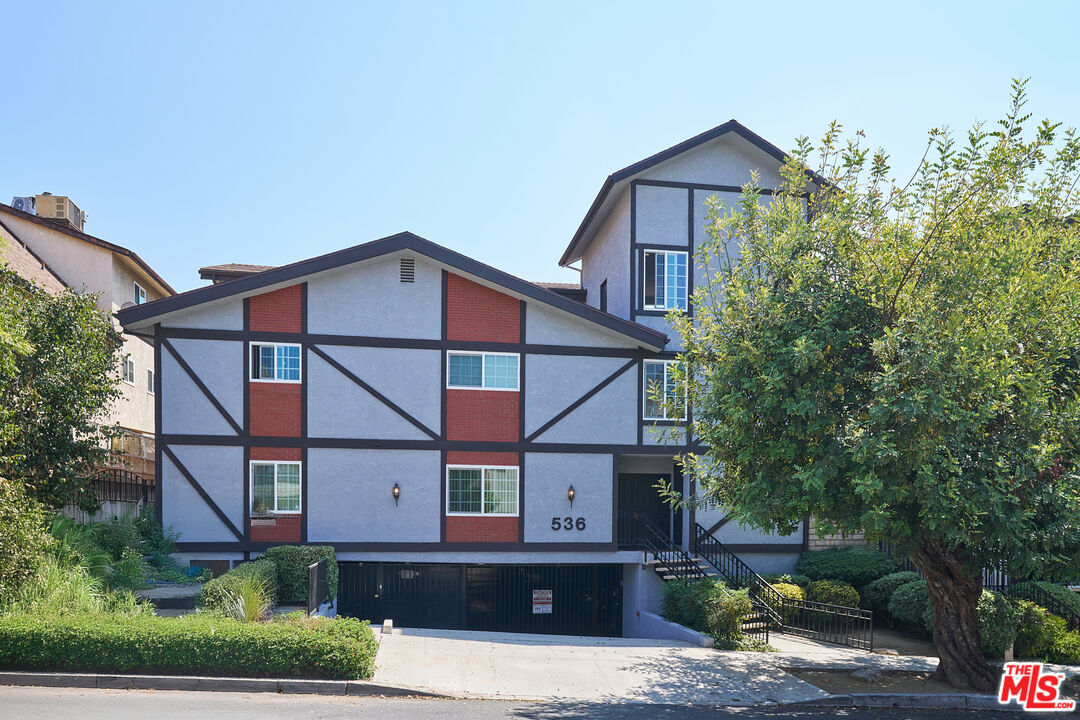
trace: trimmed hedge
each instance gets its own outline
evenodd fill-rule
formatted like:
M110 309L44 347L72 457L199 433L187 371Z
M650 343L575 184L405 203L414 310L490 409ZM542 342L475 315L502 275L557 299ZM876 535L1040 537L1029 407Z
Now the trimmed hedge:
M863 607L878 613L887 613L889 600L898 588L909 583L918 581L920 577L917 572L907 571L902 571L886 575L864 586L860 594L863 602Z
M276 569L278 589L278 599L283 603L306 603L308 598L308 567L325 558L327 562L327 577L328 595L331 600L337 597L338 583L338 567L334 548L330 546L276 546L268 549L262 557L272 562Z
M819 580L811 583L806 593L806 599L813 602L825 603L854 608L859 607L860 597L858 591L851 585L845 582L829 580Z
M266 623L243 623L219 616L199 614L179 618L106 616L99 614L50 618L16 615L0 617L0 666L6 669L226 676L355 679L372 676L377 644L367 622L353 619L304 618L292 616Z
M1001 659L1016 640L1019 620L1016 606L1001 593L983 590L977 606L983 655L991 659ZM932 615L928 626L933 627Z
M842 581L856 587L862 587L896 570L895 562L889 555L875 550L857 547L847 547L813 551L808 551L801 554L795 565L796 572L803 574L816 581L825 579Z
M929 611L929 602L926 580L917 580L901 586L895 590L888 602L887 609L890 616L895 620L925 627L924 618Z
M230 603L230 596L236 592L239 580L245 576L252 575L261 577L267 585L268 592L272 602L276 602L278 595L278 586L276 569L274 563L265 559L259 559L254 561L241 564L224 574L205 583L202 588L199 602L199 606L210 610L225 611Z
M1015 604L1018 625L1014 645L1014 651L1016 659L1043 659L1052 648L1056 637L1066 632L1064 620L1051 615L1043 608L1035 603L1025 600L1017 600Z
M797 584L781 582L777 582L771 586L782 596L787 599L802 600L806 600L806 593L804 589ZM779 603L774 600L769 595L765 595L766 601L774 611L780 612ZM795 607L787 606L786 610L783 614L784 620L790 619L797 611Z

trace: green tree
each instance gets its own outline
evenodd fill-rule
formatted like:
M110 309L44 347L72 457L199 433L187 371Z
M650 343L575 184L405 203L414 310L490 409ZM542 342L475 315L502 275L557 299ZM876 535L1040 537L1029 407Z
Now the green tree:
M23 483L32 497L54 508L71 501L92 502L83 491L90 473L108 458L108 440L115 431L103 423L103 414L119 394L117 389L120 345L120 337L113 329L109 317L97 308L95 295L68 291L56 296L44 292L5 267L0 267L0 476Z
M710 201L709 237L695 261L709 269L707 280L694 289L695 318L673 316L684 344L694 434L710 451L682 458L707 497L756 527L791 533L806 514L819 518L826 532L864 531L868 539L898 542L926 577L940 662L938 674L958 686L992 690L997 675L983 658L976 607L981 591L980 567L1001 562L1015 576L1077 571L1080 551L1080 478L1077 470L1080 411L1077 341L1080 336L1080 237L1075 223L1080 144L1074 131L1046 121L1029 131L1023 82L1016 81L1010 111L994 129L977 123L960 141L948 130L931 130L926 153L909 182L892 181L887 154L865 148L862 132L847 139L835 122L816 148L802 137L783 171L784 188L766 203L751 184L733 207ZM808 164L816 153L824 192L809 193Z

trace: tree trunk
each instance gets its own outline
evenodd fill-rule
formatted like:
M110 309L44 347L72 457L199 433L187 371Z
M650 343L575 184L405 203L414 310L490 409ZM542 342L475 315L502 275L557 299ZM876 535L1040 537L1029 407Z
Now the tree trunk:
M910 558L926 578L929 599L934 621L933 637L940 659L935 678L947 681L956 687L992 693L997 685L1000 673L984 659L981 648L981 636L977 612L977 604L982 591L981 573L965 570L965 556L960 552L948 550L945 544L928 538Z

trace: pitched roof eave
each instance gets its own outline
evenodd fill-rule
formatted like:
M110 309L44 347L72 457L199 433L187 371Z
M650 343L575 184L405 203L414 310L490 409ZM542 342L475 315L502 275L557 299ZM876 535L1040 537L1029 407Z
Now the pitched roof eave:
M648 347L662 349L667 343L667 335L646 326L611 315L509 274L408 232L402 232L391 236L214 285L207 286L121 310L116 315L123 326L141 326L158 317L208 302L238 295L249 294L262 288L276 285L335 268L404 250L415 252L440 263L485 280L520 295L564 311L632 339Z

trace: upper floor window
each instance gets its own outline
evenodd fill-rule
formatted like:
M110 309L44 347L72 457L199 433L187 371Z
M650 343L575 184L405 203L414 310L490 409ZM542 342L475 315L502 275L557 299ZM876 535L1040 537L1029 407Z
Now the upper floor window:
M151 394L155 394L155 376L153 370L147 369L147 392Z
M502 390L515 391L519 389L519 358L517 354L452 351L448 353L447 378L447 388L454 388Z
M644 254L643 301L643 310L664 310L677 309L686 310L688 286L687 279L687 253L678 251L645 250Z
M301 513L301 470L300 463L292 462L251 462L251 514L288 513Z
M251 348L251 380L274 382L301 382L301 364L300 345L294 344L270 344L252 343Z
M484 515L516 516L518 512L518 467L489 467L447 466L447 514Z
M136 282L134 284L134 296L133 300L136 305L139 305L145 303L147 299L145 289Z
M679 361L645 360L644 365L644 397L643 418L650 420L686 420L686 396L685 387L679 387L674 372Z
M135 383L135 365L134 361L130 356L126 356L123 361L122 374L122 378L124 382L134 385Z

